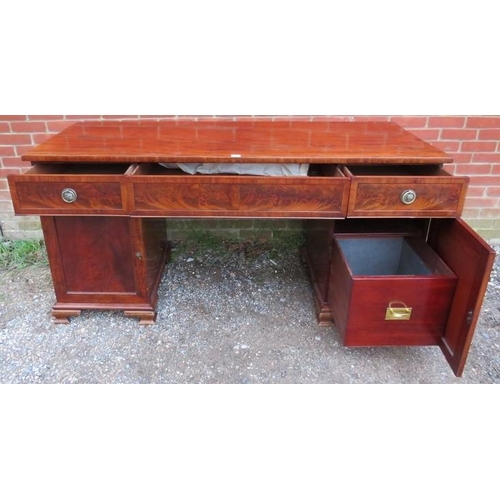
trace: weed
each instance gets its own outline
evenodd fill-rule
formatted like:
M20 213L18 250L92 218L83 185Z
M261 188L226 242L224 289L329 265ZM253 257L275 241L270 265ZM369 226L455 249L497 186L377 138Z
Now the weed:
M48 261L45 246L43 240L8 240L0 239L0 269L19 269L33 265L46 265Z

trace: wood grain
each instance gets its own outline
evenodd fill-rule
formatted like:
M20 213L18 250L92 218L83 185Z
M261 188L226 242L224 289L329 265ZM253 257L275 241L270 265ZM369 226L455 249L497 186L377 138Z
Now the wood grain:
M22 156L23 161L116 162L233 162L326 163L370 163L375 164L394 163L435 164L452 162L452 158L394 123L388 122L343 122L329 121L313 122L306 118L295 118L273 121L264 118L249 120L217 119L200 119L195 117L186 120L85 122L74 124Z

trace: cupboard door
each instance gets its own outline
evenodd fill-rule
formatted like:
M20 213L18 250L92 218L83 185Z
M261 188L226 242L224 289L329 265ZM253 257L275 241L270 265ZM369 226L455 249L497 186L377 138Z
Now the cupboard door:
M462 375L487 286L495 255L491 247L480 237L461 219L439 219L432 222L428 242L458 277L458 282L447 325L440 346L456 377Z

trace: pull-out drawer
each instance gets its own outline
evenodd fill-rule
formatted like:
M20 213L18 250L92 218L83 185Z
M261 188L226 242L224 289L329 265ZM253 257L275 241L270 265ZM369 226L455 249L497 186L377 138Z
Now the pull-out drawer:
M36 164L24 174L9 177L9 184L16 214L29 215L112 214L121 215L125 214L127 202L126 185L122 181L130 165L116 164Z
M361 165L343 167L343 172L351 181L351 185L347 217L455 217L460 215L462 211L469 179L465 177L456 177L448 173L439 166L405 166L401 165L395 166Z
M345 346L439 345L444 332L457 281L456 276L431 248L419 237L360 235L356 236L338 236L334 238L332 247L330 292L329 300L333 315Z
M238 217L321 218L342 218L346 216L349 186L349 181L336 166L328 165L315 166L311 165L308 176L293 177L271 177L247 175L208 175L199 174L191 175L175 170L170 170L157 164L139 164L132 175L134 206L131 213L142 216L192 217L218 217L225 218Z

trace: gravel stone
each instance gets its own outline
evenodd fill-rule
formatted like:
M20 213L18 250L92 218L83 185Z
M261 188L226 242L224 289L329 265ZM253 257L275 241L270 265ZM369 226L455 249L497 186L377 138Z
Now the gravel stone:
M498 257L495 264L463 377L455 377L438 347L343 348L335 327L319 327L316 322L312 290L305 269L296 250L279 256L265 252L249 258L243 252L225 253L209 250L198 256L177 255L177 250L163 277L159 292L158 317L155 326L139 326L136 320L125 317L121 311L85 311L68 325L53 325L50 311L55 300L49 268L32 267L15 271L0 271L0 382L4 384L186 384L357 383L418 383L437 384L500 383L500 286Z

